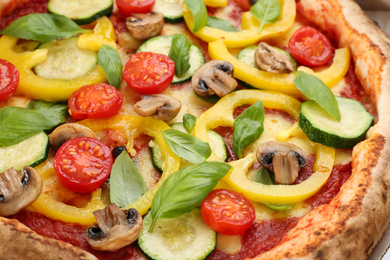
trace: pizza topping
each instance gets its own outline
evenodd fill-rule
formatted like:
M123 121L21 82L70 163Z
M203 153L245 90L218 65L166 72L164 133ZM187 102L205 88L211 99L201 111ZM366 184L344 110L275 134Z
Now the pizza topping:
M96 219L97 223L88 229L86 233L87 241L95 250L108 251L115 251L134 242L139 236L143 227L142 217L137 210L132 208L124 211L114 204L111 204L103 209L93 212Z
M131 34L134 38L139 40L143 40L159 35L163 27L164 23L164 17L161 13L157 12L152 12L144 14L138 13L134 13L129 17L126 18L126 26Z
M12 96L16 90L18 86L19 82L19 73L16 67L11 63L5 60L1 59L0 60L0 101L5 100Z
M293 184L297 179L299 170L306 165L307 161L307 154L300 148L294 144L274 141L264 142L258 149L257 152L257 159L262 165L264 167L274 172L275 176L275 182L279 184L286 184L284 185Z
M255 62L258 68L268 72L279 73L289 73L294 71L293 65L288 58L279 51L271 46L264 42L261 42L258 46L255 53Z
M144 117L151 116L159 119L163 121L169 121L173 119L179 112L181 108L181 102L174 98L167 95L159 94L143 96L141 100L134 104L134 108L136 112L140 115Z
M213 60L206 63L199 68L195 73L192 78L192 85L195 92L199 95L203 97L208 97L212 95L217 94L220 98L231 92L237 87L237 82L233 76L234 68L232 64L226 61L220 60Z
M0 174L0 216L9 216L14 214L25 208L34 202L42 192L42 180L41 175L38 171L31 167L23 167L20 172L12 168L7 170Z
M155 0L116 0L116 3L118 8L121 13L127 16L129 16L134 13L141 13L145 14L146 13L151 12L152 9L155 3Z

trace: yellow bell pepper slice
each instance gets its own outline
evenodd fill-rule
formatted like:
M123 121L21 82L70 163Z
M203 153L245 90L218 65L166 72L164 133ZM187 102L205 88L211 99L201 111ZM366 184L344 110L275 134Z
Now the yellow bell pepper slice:
M81 35L78 40L78 47L91 50L98 51L101 45L106 44L104 45L109 45L117 50L115 31L111 22L105 15L104 17L98 19L92 33L86 33Z
M266 24L260 33L257 32L259 26L253 26L257 23L251 19L251 15L248 13L244 13L243 18L245 22L243 30L236 32L230 32L219 29L206 26L194 34L201 39L207 42L212 42L218 39L223 38L229 48L237 48L246 46L257 42L261 39L276 36L282 34L292 26L295 19L296 11L296 5L295 0L281 0L282 10L281 18L276 22L272 24ZM184 20L189 28L193 28L194 20L191 12L183 2L182 8Z
M206 6L215 7L225 7L227 4L227 0L203 0Z
M296 88L293 82L295 77L295 74L278 74L259 70L256 68L246 64L230 54L226 45L222 39L220 39L213 42L209 43L209 54L212 59L224 60L230 62L234 67L234 77L243 81L257 88L281 92L290 95L301 97L303 97L302 93ZM332 65L329 67L318 72L315 72L308 68L301 66L297 69L300 71L305 71L322 79L327 86L330 87L334 85L342 79L348 71L350 63L350 54L349 50L346 46L345 48L337 49L334 56Z
M166 143L162 136L161 131L168 129L170 128L165 122L149 117L137 117L131 116L119 115L114 117L105 119L89 119L77 122L88 127L95 132L103 130L107 128L120 130L124 134L128 141L126 146L128 151L132 151L135 138L142 134L145 134L155 138L155 142L159 146L163 160L163 173L160 180L153 188L149 190L140 198L126 207L127 208L136 208L141 215L146 214L150 207L154 196L161 184L173 173L179 170L180 162L180 158L174 154Z

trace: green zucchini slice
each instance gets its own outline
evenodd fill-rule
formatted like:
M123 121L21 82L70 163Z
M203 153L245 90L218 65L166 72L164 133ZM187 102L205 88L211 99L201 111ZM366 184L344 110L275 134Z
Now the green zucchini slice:
M163 14L165 22L174 24L180 22L184 20L183 18L182 5L180 0L156 0L153 8L152 11L157 12L159 12Z

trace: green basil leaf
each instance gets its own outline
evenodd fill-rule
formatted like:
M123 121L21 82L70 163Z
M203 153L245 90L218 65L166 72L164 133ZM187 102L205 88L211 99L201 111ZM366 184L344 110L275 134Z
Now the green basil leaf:
M208 15L206 7L203 0L184 0L185 3L188 8L191 12L193 17L194 23L193 28L190 30L194 33L206 26L208 19Z
M207 26L220 29L226 31L240 31L226 20L215 17L210 16L208 17Z
M258 2L251 7L250 11L253 16L260 21L260 26L258 30L259 34L260 33L264 25L270 23L274 23L280 18L281 12L281 3L277 0L259 0Z
M168 129L162 132L163 137L171 149L175 154L188 161L194 163L200 163L205 161L211 154L211 149L208 143L203 142L198 138L189 134L173 129Z
M47 42L56 41L60 38L68 38L77 34L81 33L90 32L90 30L85 30L78 26L75 22L68 18L64 16L60 15L43 13L33 13L19 18L13 22L7 27L4 30L0 31L0 34L13 36L14 37L30 40L33 40L43 42Z
M172 36L172 42L168 57L174 61L175 65L175 74L177 77L181 77L185 72L187 72L190 67L189 59L189 55L191 44L191 42L184 35L180 34L176 34Z
M301 71L298 71L294 80L294 85L309 99L314 101L324 109L332 116L338 121L340 121L341 117L339 109L338 104L334 95L330 89L322 80L315 76Z
M116 159L112 167L110 178L110 197L111 203L115 203L119 207L125 207L131 203L135 201L148 191L146 183L131 159L127 151L123 151Z
M196 123L197 119L194 115L187 113L183 116L183 124L188 133L191 133Z
M48 122L49 120L53 124L57 125L66 121L69 116L68 109L68 105L65 103L61 103L49 102L37 100L33 100L28 104L26 108L34 109L45 117Z
M242 150L250 144L257 140L260 137L264 130L264 108L261 99L247 109L241 114L236 118L233 124L233 147L234 151L238 158L242 158Z
M294 203L286 204L276 204L264 203L262 204L274 210L281 211L287 210L291 210L294 206L295 205Z
M122 75L122 71L123 65L120 57L118 53L112 46L108 45L102 45L99 50L98 53L97 57L99 65L101 66L105 73L107 77L109 84L113 86L117 89L119 89L121 84Z
M202 162L204 163L190 165L174 173L163 182L153 199L151 209L151 213L153 220L150 230L152 231L157 219L162 218L175 218L183 215L191 211L204 200L207 195L211 192L220 179L224 177L228 173L231 168L231 166L225 163L217 162Z

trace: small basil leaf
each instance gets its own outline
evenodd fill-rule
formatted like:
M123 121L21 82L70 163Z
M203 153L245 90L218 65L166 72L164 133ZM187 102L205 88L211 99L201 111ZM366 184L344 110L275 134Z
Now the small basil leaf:
M226 20L215 17L209 16L208 19L207 26L220 29L226 31L240 31Z
M204 162L211 154L211 149L208 143L203 142L198 138L189 134L173 129L168 129L162 132L163 137L169 146L172 151L177 155L186 160L193 163L197 163ZM203 143L206 145L199 145Z
M136 168L127 151L123 151L116 159L112 167L110 178L110 197L111 203L115 203L119 207L124 207L135 201L147 192L148 188L142 176Z
M184 35L180 34L176 34L172 36L172 42L170 50L168 55L175 63L175 74L177 77L181 77L185 72L187 72L190 67L189 59L189 55L191 44L191 42Z
M206 7L203 0L184 0L185 3L188 8L192 13L193 18L194 22L193 28L190 30L194 33L206 26L208 19L208 15Z
M29 108L34 109L45 117L47 121L50 121L57 125L66 121L69 116L68 109L68 105L65 103L61 103L49 102L37 100L33 100L28 104L26 108Z
M102 45L99 50L98 53L97 57L99 65L101 66L105 73L107 77L109 84L113 86L117 89L119 89L121 84L122 74L122 69L123 67L121 59L118 53L112 46L106 45Z
M188 133L191 133L196 123L197 119L194 115L187 113L183 116L183 124Z
M217 162L202 162L204 163L190 165L176 172L166 179L158 190L153 199L151 209L151 213L153 220L150 230L152 231L157 219L162 218L175 218L183 215L191 211L204 200L207 195L211 192L220 179L224 177L228 173L231 168L231 166L225 163Z
M60 15L43 13L34 13L19 18L13 22L7 27L4 30L0 31L0 34L7 35L15 37L29 40L33 40L43 42L47 42L56 41L60 38L68 38L77 34L80 33L90 32L90 30L85 30L78 26L75 22L68 18L64 16Z
M258 30L258 33L260 33L264 25L270 23L274 23L280 18L281 12L281 3L277 0L259 0L258 2L251 7L250 11L253 16L260 21L260 26Z
M274 210L281 211L287 210L291 210L294 206L295 205L294 203L288 204L276 204L264 203L262 204Z
M301 71L296 74L294 81L294 85L309 99L313 100L324 109L332 116L338 121L340 121L341 117L337 102L335 97L331 90L325 84L322 80L315 76Z
M233 124L233 147L234 151L238 158L242 158L242 150L250 144L257 140L260 137L264 130L264 108L261 99L247 109L236 118Z

